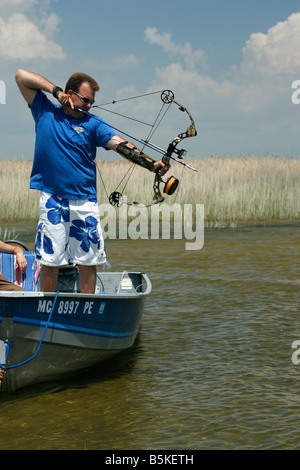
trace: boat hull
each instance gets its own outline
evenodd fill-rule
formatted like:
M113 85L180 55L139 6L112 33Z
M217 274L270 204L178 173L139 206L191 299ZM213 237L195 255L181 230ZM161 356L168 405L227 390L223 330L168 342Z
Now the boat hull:
M99 293L92 295L76 293L62 293L56 294L36 292L0 292L0 338L3 348L9 349L5 364L7 371L2 382L1 390L10 392L35 383L60 379L96 365L133 345L139 330L145 300L151 289L150 281L144 274L134 273L127 283L111 282L102 277L101 285L103 289L113 291Z

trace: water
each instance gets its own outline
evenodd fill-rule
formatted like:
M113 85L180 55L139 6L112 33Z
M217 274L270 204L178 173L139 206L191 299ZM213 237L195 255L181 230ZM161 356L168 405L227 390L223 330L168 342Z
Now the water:
M108 258L115 270L131 269L147 272L153 284L153 292L147 301L140 333L134 347L93 371L65 381L34 386L10 396L0 393L0 449L67 449L108 450L147 449L300 449L300 365L292 363L292 343L300 337L299 294L299 250L300 224L218 230L206 230L203 250L187 253L184 248L184 241L107 241ZM16 230L32 249L33 229L19 225Z

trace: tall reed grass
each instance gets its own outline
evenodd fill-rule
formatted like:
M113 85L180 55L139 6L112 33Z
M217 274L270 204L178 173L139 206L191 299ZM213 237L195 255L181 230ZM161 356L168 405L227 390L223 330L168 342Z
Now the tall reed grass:
M179 188L173 196L166 196L166 201L170 206L174 203L181 204L204 204L205 218L206 225L214 226L235 223L281 220L300 220L300 158L281 158L269 155L260 157L254 155L249 157L223 157L213 156L188 162L197 169L198 173L185 169L174 162L169 173L177 177L180 181ZM30 221L38 219L39 193L29 189L29 180L32 162L28 160L0 160L0 220ZM124 191L129 201L137 201L144 204L150 203L152 199L153 176L146 170L135 166L134 171ZM97 162L108 194L115 190L130 165L127 161L112 162L104 161ZM107 196L98 174L98 195L99 203L107 203ZM126 178L117 190L122 193Z

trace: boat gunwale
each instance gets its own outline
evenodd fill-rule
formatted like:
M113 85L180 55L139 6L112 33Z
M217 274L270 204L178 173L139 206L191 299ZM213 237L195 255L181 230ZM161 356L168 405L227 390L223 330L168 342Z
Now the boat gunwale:
M89 298L97 299L100 298L108 298L119 299L131 297L136 298L147 296L151 293L152 287L151 282L149 278L146 273L132 272L128 272L128 274L140 274L146 282L146 288L144 291L126 292L112 292L87 293L83 293L70 291L70 292L59 292L58 297L66 298L70 297L82 299ZM55 297L58 291L54 292L27 291L0 290L0 297L24 298L31 297ZM116 274L123 274L121 273L113 273Z

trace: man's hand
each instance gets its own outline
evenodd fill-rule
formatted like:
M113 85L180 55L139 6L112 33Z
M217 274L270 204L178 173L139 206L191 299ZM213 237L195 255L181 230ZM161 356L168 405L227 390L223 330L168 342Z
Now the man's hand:
M169 164L167 165L162 162L162 160L157 160L159 161L154 162L154 170L153 170L156 174L157 172L159 176L164 176L170 168L170 166Z
M74 104L70 95L61 91L58 94L58 99L59 103L63 106L68 106L68 105L72 108L70 109L74 109Z

